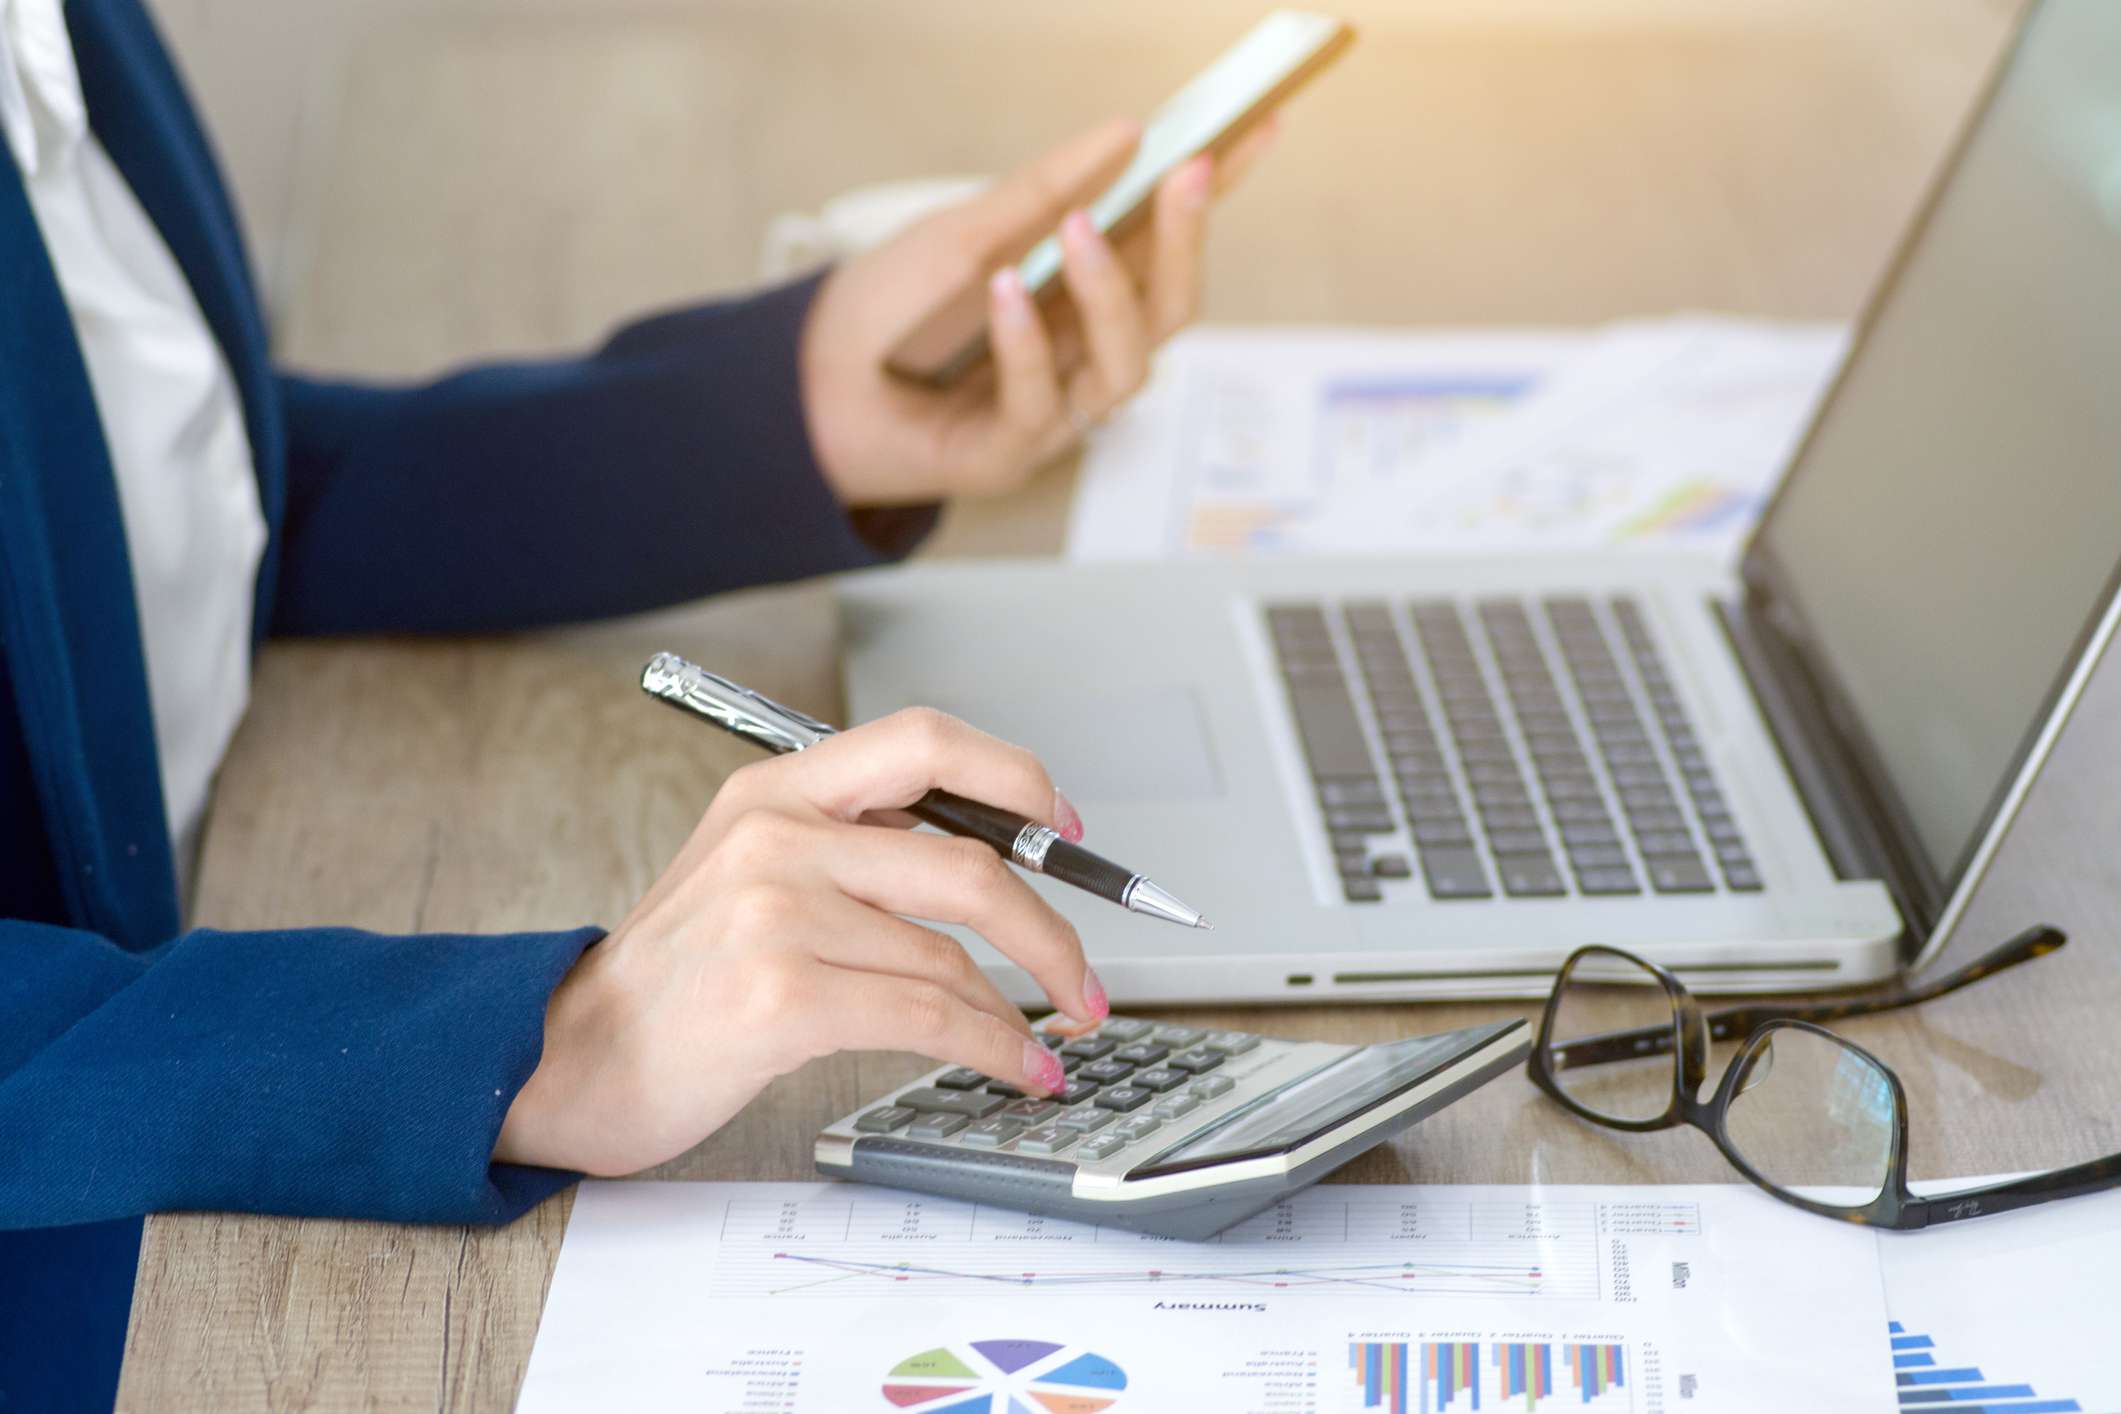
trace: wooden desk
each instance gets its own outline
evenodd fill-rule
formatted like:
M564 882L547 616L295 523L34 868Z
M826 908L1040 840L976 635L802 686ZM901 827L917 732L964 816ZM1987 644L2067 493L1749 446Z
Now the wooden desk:
M1887 247L1999 30L1991 8L1970 6L1951 46L1910 54L1899 35L1605 33L1572 37L1386 31L1298 117L1278 162L1233 204L1214 255L1213 316L1442 322L1571 321L1686 304L1808 316L1848 314ZM199 921L230 927L336 922L391 930L536 928L615 919L656 874L745 749L642 703L632 683L648 652L675 647L827 717L839 708L830 592L812 586L766 591L606 626L506 640L276 644L262 656L251 711L221 781L198 890ZM507 1230L424 1229L209 1215L162 1216L148 1223L120 1403L127 1408L507 1407L521 1378L571 1199L561 1195ZM1917 1171L1929 1175L2056 1164L2121 1147L2121 1086L2104 1039L2121 966L2100 926L2119 905L2110 764L2121 741L2121 679L2100 680L1966 929L1975 946L2039 916L2070 928L2077 942L2060 957L1917 1013L1847 1027L1900 1071L1912 1094ZM495 342L558 342L588 333L570 299L669 260L581 235L604 217L583 212L519 250L518 286L437 300L455 261L485 263L477 228L456 244L384 239L403 223L444 222L480 183L477 135L455 137L462 169L410 172L397 208L365 191L371 148L404 162L444 98L372 91L478 53L485 102L546 101L541 71L558 41L540 24L424 33L355 67L349 107L386 116L342 138L324 253L288 344L316 361L391 371ZM1142 85L1105 34L1060 35L1036 67L1097 75L1094 93L1062 87L984 41L933 58L919 112L880 103L894 80L853 59L919 23L914 6L860 8L815 34L763 10L656 24L657 46L626 25L560 27L592 80L600 55L761 54L792 87L753 116L814 163L752 168L757 141L713 168L740 214L708 258L727 284L740 282L763 214L878 174L1000 165L1064 119L1140 104L1212 41L1184 44ZM1698 1134L1614 1138L1574 1124L1518 1079L1505 1079L1345 1171L1357 1181L1722 1181L1728 1172ZM655 1176L703 1179L805 1178L813 1130L916 1069L910 1057L850 1054L785 1078L723 1131ZM1358 1041L1530 1011L1522 1005L1199 1011L1211 1023ZM932 553L1051 551L1070 484L1064 468L1008 502L955 513ZM1036 94L1037 133L1011 92ZM626 288L637 303L676 291Z

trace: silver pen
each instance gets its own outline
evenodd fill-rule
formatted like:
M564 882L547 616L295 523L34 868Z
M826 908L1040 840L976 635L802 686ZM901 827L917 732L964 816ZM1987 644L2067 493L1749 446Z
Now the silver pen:
M1212 927L1200 913L1148 878L1063 839L1055 830L1018 814L935 789L907 808L911 815L942 830L984 842L1018 866L1085 890L1139 914L1193 928ZM838 733L837 729L671 654L661 652L644 667L640 685L649 695L702 717L729 732L778 753L800 751Z

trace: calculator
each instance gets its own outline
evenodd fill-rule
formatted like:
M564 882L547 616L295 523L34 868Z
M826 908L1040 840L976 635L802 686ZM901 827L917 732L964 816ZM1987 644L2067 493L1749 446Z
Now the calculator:
M1050 1017L1034 1032L1060 1058L1068 1083L1063 1093L1044 1099L966 1068L941 1068L823 1129L816 1142L815 1164L829 1175L1184 1239L1203 1239L1264 1209L1525 1060L1531 1036L1522 1019L1368 1046L1299 1041L1116 1017L1080 1034Z

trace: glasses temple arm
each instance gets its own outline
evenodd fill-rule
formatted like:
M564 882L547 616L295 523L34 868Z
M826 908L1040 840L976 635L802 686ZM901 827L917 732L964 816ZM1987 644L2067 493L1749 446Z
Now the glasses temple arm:
M1909 1205L1920 1220L1909 1226L1928 1226L2013 1210L2041 1203L2121 1187L2121 1153L2083 1163L1975 1189L1932 1195Z

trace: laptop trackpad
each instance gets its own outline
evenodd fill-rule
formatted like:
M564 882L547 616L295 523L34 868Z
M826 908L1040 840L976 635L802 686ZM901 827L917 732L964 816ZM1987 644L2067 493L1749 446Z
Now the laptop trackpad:
M953 694L937 698L934 705L1035 752L1075 803L1144 801L1177 802L1220 796L1223 783L1198 697L1190 686L1175 684L1069 696L1067 701L1026 701L1022 696L991 700Z

